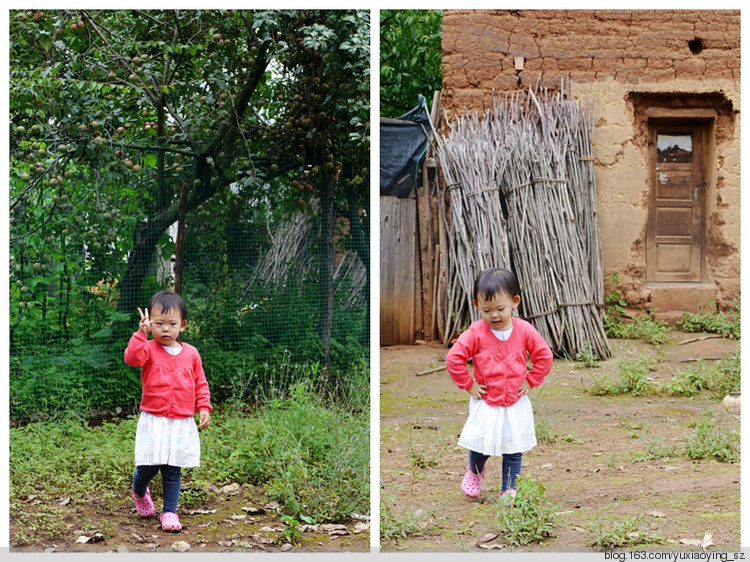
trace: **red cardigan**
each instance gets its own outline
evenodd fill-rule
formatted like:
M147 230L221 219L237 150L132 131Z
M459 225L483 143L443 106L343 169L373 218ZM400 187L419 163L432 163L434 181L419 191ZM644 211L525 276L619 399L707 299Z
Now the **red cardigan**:
M487 386L483 398L488 405L507 407L512 405L519 399L518 392L524 379L533 387L540 386L551 369L553 360L551 349L539 333L529 322L513 317L513 330L508 341L501 341L492 332L488 324L483 320L476 321L461 335L446 356L446 367L452 379L459 388L468 391L474 383L467 367L467 361L472 358L474 367L473 372L476 382ZM532 368L528 370L527 353L532 363Z
M155 340L149 340L146 334L139 330L133 334L124 353L124 359L127 364L136 367L141 367L142 397L140 409L157 416L172 418L183 418L195 416L196 409L211 411L210 394L199 353L194 346L180 342L183 348L181 352L174 356L170 354Z

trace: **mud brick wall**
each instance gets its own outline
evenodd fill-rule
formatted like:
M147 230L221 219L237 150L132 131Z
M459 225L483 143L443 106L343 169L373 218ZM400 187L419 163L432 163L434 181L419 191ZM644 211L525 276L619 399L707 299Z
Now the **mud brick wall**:
M715 300L724 308L740 291L740 10L446 10L442 19L443 71L442 109L448 117L483 109L494 93L526 91L537 84L556 91L568 75L573 98L595 107L594 138L595 171L605 274L617 272L621 288L631 306L674 316L684 309L694 310ZM704 108L716 112L707 159L708 183L703 227L704 233L703 277L700 283L666 286L646 282L646 243L650 193L647 107L678 109Z
M526 89L541 80L543 86L554 88L559 86L561 77L568 73L572 81L578 84L610 80L632 84L692 79L740 81L739 41L740 35L740 12L735 10L698 11L641 10L637 11L541 10L505 10L493 11L447 10L444 14L442 34L444 83L442 104L449 112L464 108L479 109L488 92ZM523 70L516 70L516 57L523 57Z

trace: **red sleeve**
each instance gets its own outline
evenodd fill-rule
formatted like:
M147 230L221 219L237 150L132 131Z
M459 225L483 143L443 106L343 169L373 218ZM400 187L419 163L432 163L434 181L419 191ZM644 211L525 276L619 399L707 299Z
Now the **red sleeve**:
M461 334L456 342L446 356L446 368L454 383L460 388L468 391L475 382L468 370L467 365L468 360L473 357L476 345L476 339L470 326L468 330Z
M129 365L135 367L141 367L146 363L150 355L147 347L148 339L147 335L140 330L137 330L130 339L127 347L124 353L124 361Z
M527 381L532 388L541 385L544 379L551 370L553 362L553 355L549 346L539 332L533 326L529 324L526 336L526 347L532 363L532 368L527 374Z
M212 407L210 401L210 393L207 380L202 365L202 360L196 350L194 361L194 366L196 395L196 407L198 411L205 410L212 411Z

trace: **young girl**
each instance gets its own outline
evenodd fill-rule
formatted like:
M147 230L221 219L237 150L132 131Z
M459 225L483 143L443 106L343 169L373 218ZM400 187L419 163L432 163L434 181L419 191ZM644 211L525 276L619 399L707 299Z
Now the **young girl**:
M469 450L469 462L460 488L467 497L476 498L480 493L480 482L485 473L485 463L490 456L502 456L502 496L515 497L516 480L521 471L522 453L536 446L534 422L531 403L527 395L529 389L540 385L551 369L553 358L550 348L532 324L511 315L520 303L520 287L514 274L505 268L494 268L480 272L475 281L473 305L478 309L481 319L473 323L459 338L446 357L446 367L456 385L470 394L469 416L460 436L458 444ZM473 360L473 379L466 366L469 359ZM527 356L534 366L528 370Z
M176 512L179 497L181 467L197 467L200 462L200 444L195 419L196 407L199 412L200 429L208 428L212 409L209 390L199 353L193 346L177 340L188 324L185 304L179 295L164 290L152 296L145 311L138 310L141 318L138 331L133 334L124 353L124 362L135 367L141 367L142 394L141 411L136 433L135 448L135 466L131 493L140 517L152 517L156 512L148 487L153 477L161 470L163 489L163 511L160 518L163 531L180 531L182 527ZM154 339L147 339L150 332Z

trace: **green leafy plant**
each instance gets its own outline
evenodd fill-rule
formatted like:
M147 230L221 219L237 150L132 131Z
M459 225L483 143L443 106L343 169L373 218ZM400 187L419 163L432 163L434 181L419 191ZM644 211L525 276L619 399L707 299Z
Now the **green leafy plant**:
M505 496L498 499L496 511L496 519L505 540L513 546L522 546L552 536L552 531L556 527L555 514L557 507L545 494L545 487L527 475L520 475L517 481L517 493L513 501L513 507L509 506Z
M736 297L729 305L729 309L726 313L717 309L715 301L711 300L707 309L702 304L698 313L684 312L678 323L678 327L685 332L699 332L714 333L722 335L730 339L740 339L740 298Z
M740 436L738 431L725 428L718 424L711 412L703 415L695 424L693 432L689 437L684 447L684 454L691 459L713 458L721 462L731 462L739 459Z
M652 436L649 440L645 451L633 451L631 455L633 462L642 462L646 461L673 457L677 456L676 450L675 446L666 442L663 438L656 436Z
M380 538L382 542L396 541L411 536L416 536L422 534L428 526L429 519L432 518L432 513L428 510L404 511L398 514L390 504L381 499L380 506Z
M282 515L280 519L284 525L284 529L282 535L286 541L294 545L299 544L302 534L299 528L299 521L294 517L287 515Z
M594 351L591 341L587 340L582 346L581 350L576 355L576 361L580 363L585 367L590 368L594 368L599 367L600 362L598 356Z
M670 329L666 323L655 319L649 314L640 315L628 320L627 308L627 302L619 288L619 275L615 272L606 276L606 283L610 286L605 295L605 303L603 319L603 324L608 337L619 339L642 339L659 348L665 342Z
M409 460L412 467L420 469L435 468L438 464L438 460L428 455L423 451L416 450L412 450L409 455Z
M732 392L740 392L740 352L736 351L729 354L713 365L705 361L700 361L696 367L689 367L677 373L673 378L671 382L666 385L666 390L670 395L691 397L702 393L714 398L722 398Z
M607 549L655 544L662 544L666 541L661 537L652 533L647 529L641 516L628 517L624 518L608 517L598 515L592 518L585 526L588 538L588 546Z
M545 444L552 444L557 442L558 435L553 430L551 421L548 419L535 419L535 432L538 443Z
M619 360L618 365L618 379L614 381L608 373L592 377L592 382L587 391L597 396L632 394L636 396L652 393L656 391L656 387L647 377L654 360L646 357Z

